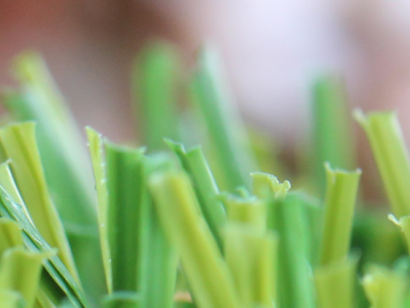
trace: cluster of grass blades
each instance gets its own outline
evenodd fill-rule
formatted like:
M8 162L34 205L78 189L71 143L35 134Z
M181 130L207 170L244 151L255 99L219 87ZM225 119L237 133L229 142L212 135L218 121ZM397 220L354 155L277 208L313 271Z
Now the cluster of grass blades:
M312 91L313 124L312 145L305 174L295 179L301 189L293 191L289 181L280 182L272 173L284 174L267 146L270 142L261 135L248 134L249 130L242 122L226 86L216 53L210 49L202 50L189 79L176 50L167 44L158 43L148 47L136 61L133 78L136 122L140 141L146 148L112 143L92 128L86 127L89 150L88 155L73 120L39 55L30 51L15 58L12 69L20 87L3 91L1 101L8 112L0 132L0 308L95 308L366 308L410 308L409 278L410 260L405 248L410 238L410 164L395 113L355 113L356 118L366 131L386 190L392 214L362 206L355 212L361 171L356 169L350 119L342 83L332 75L319 78Z

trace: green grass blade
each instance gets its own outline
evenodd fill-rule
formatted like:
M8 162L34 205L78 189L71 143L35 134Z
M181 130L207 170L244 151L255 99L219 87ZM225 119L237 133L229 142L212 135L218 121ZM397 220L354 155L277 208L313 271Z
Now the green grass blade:
M175 162L167 155L159 154L152 157L145 157L144 167L145 173L143 188L145 192L143 196L141 207L141 224L140 228L141 240L141 253L140 282L141 304L141 308L170 308L174 306L174 296L176 285L177 276L178 256L175 248L171 243L163 227L161 226L159 214L156 209L155 202L148 190L148 179L152 173L161 170L165 170L175 167Z
M178 140L179 117L177 113L178 93L180 62L178 54L171 45L161 43L157 43L150 46L142 53L141 57L137 60L134 72L134 81L133 83L135 99L138 104L136 115L137 122L139 125L139 132L143 134L143 142L148 148L150 152L167 148L162 139L165 137Z
M26 308L30 308L33 307L39 286L42 263L55 252L50 251L41 253L25 251L23 247L17 247L6 250L1 259L0 278L0 289L7 289L17 291L21 294L25 302Z
M395 216L399 218L406 215L410 215L410 191L408 188L410 181L410 163L407 150L404 141L399 123L396 114L392 112L376 112L365 115L359 111L355 111L355 117L364 129L370 142L375 159L392 209Z
M398 308L403 307L406 291L406 279L404 275L395 272L380 266L374 265L369 267L363 280L363 283L366 294L371 304L371 308Z
M326 265L315 271L314 276L318 300L320 308L355 308L354 301L355 296L354 291L356 275L356 260L347 260L349 261L335 262L329 265Z
M111 254L109 245L108 230L108 213L109 201L107 184L106 163L104 149L104 144L102 136L88 126L86 130L88 138L89 148L94 174L98 204L98 222L102 257L108 293L112 293L113 289L111 259Z
M287 180L282 183L280 183L276 176L267 173L259 172L253 172L251 174L253 182L252 185L254 194L260 198L265 198L271 193L273 193L274 198L284 198L291 187L291 183Z
M0 140L7 157L12 160L11 168L22 196L33 220L40 233L51 246L59 249L58 255L73 276L78 278L76 268L71 253L70 247L58 214L51 200L49 193L40 159L35 137L35 124L28 121L28 123L17 124L8 126L0 130Z
M23 239L19 225L14 221L7 218L0 218L0 256L8 249L12 247L19 246L23 246Z
M199 59L199 68L195 74L191 85L192 95L192 100L198 108L200 113L203 118L210 141L213 146L213 155L215 156L217 168L222 171L223 179L222 187L233 193L237 187L250 184L249 173L256 169L256 164L250 152L250 147L245 128L241 122L239 114L229 96L220 70L221 66L215 52L209 49L201 51Z
M182 144L175 143L167 139L167 144L180 160L181 163L187 173L191 176L199 203L201 207L203 214L212 233L221 251L223 246L222 235L221 233L226 221L226 215L224 207L218 198L219 194L219 190L211 172L210 168L206 160L201 147L196 147L191 149L187 152Z
M116 292L105 297L102 302L102 308L139 308L140 306L140 298L136 293L132 292L126 292L122 291L124 292Z
M182 265L186 274L196 302L199 308L234 308L241 307L230 275L226 264L221 261L222 256L208 226L198 210L199 206L192 186L187 175L179 170L153 173L149 178L149 186L154 198L161 224L166 234L179 253Z
M313 150L313 160L314 172L318 187L321 193L325 192L326 180L326 176L323 167L324 162L328 162L332 165L345 169L351 169L355 167L355 159L354 150L353 133L351 129L350 116L348 108L347 95L345 88L340 78L336 75L326 74L317 79L313 89Z
M332 169L328 163L326 166L327 182L325 207L324 216L324 227L322 237L320 260L320 265L325 266L333 263L346 261L349 252L353 221L354 210L361 170L349 172L337 169Z
M0 307L5 308L25 308L25 304L24 299L20 293L15 291L0 289Z

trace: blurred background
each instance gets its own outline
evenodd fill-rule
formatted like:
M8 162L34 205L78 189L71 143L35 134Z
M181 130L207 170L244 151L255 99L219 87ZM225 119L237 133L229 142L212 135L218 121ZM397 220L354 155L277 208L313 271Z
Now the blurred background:
M406 139L410 141L410 69L410 2L403 0L296 0L280 1L262 0L218 1L150 0L18 0L12 1L0 0L0 80L2 84L10 84L9 67L13 55L25 49L36 49L43 54L57 83L70 105L80 126L91 125L115 141L127 140L134 137L131 107L130 78L133 58L149 40L163 38L176 44L183 50L187 64L193 62L194 54L203 41L210 41L218 48L225 63L229 81L239 107L247 121L276 139L284 156L292 155L309 130L309 112L310 88L313 76L324 70L336 70L345 76L351 106L365 110L382 109L395 109L399 112ZM377 174L364 134L356 126L361 166L365 171L363 175L365 180L374 178Z

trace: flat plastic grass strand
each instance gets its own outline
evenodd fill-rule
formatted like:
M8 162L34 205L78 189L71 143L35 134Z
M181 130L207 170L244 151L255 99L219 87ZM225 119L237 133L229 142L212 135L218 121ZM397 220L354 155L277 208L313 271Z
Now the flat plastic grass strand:
M39 231L51 246L59 249L58 255L70 271L72 275L78 279L78 276L69 245L59 216L51 200L47 185L45 179L35 138L35 124L30 122L7 126L0 130L0 137L1 143L8 158L12 160L11 167L13 174L31 217Z
M345 87L340 77L334 74L325 74L317 79L313 87L313 122L313 163L315 176L320 194L324 193L326 185L326 176L323 167L324 162L328 162L332 165L345 169L351 169L355 167L355 160L353 136Z
M162 227L170 241L176 248L180 256L182 265L188 279L196 303L199 308L237 308L242 306L235 291L233 281L226 264L221 260L222 256L208 226L198 210L199 206L192 186L187 175L180 171L168 171L152 174L149 179L149 186L154 198L156 207Z
M320 260L320 265L327 265L336 262L346 261L349 252L353 221L353 217L361 171L359 170L350 172L337 169L332 169L327 163L326 167L327 181L324 216L324 227L322 237Z
M98 205L98 220L100 244L107 288L108 292L112 293L113 289L111 259L111 255L108 236L108 203L109 201L107 184L106 165L103 137L89 126L86 129L88 140L89 148L94 174Z
M194 74L191 86L192 96L192 100L197 107L201 116L204 120L207 132L210 142L213 146L213 155L216 160L218 169L223 172L219 173L223 176L223 188L228 190L233 193L237 187L244 185L249 187L250 182L249 177L250 172L256 170L256 164L250 152L250 148L245 128L242 123L238 112L235 108L231 98L229 95L220 70L221 66L215 52L210 49L205 49L200 52L198 63L199 68Z
M20 293L19 292L6 289L0 289L0 307L5 308L25 308L25 304L24 299Z
M274 198L284 198L291 187L290 181L285 180L282 184L274 175L262 172L251 172L252 181L252 185L253 193L260 198L264 198L269 197L270 194L273 194Z
M149 151L154 151L167 148L163 141L164 136L178 141L179 116L177 110L177 104L179 100L178 92L180 61L177 53L172 46L166 44L158 43L148 47L137 60L134 71L134 98L138 106L136 108L136 118L139 125L139 132L143 134L142 138Z
M365 115L360 111L355 111L355 117L364 129L370 142L371 147L393 212L395 216L399 218L406 215L410 215L410 191L408 188L410 181L410 164L407 150L397 116L394 112L375 112Z
M131 292L116 292L114 293L109 295L105 297L102 301L102 308L140 308L140 297L137 293Z

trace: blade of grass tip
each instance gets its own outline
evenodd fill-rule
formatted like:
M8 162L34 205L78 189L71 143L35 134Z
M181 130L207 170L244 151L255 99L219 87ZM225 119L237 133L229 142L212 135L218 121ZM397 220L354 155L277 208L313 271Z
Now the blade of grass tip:
M223 260L217 245L204 219L200 214L199 207L192 185L186 173L179 171L168 170L164 172L156 172L149 177L149 187L154 198L156 208L163 230L180 255L182 265L186 274L196 302L199 308L235 308L242 307L235 291L233 281L226 264Z
M139 308L140 306L140 297L134 292L127 292L123 291L121 292L115 292L112 294L107 295L103 300L102 303L102 307L105 308Z
M351 127L346 90L345 86L340 77L335 74L326 74L318 77L312 89L313 95L313 104L312 108L314 125L313 130L313 150L314 148L313 159L314 173L320 193L325 193L326 177L322 166L326 162L344 169L350 169L354 168L355 160L353 134Z
M259 172L252 172L251 175L253 183L252 182L253 189L253 193L260 198L265 198L271 193L273 193L274 198L284 198L291 187L290 182L286 180L282 183L280 183L276 176L267 173Z
M78 280L78 276L69 245L59 216L51 200L45 179L35 138L35 124L30 122L20 124L10 125L0 130L0 140L7 157L12 160L11 167L14 176L23 198L33 220L40 233L51 246L59 249L58 255L74 277Z
M58 303L64 296L68 297L74 306L74 307L85 308L89 307L84 294L70 273L58 257L56 254L50 258L51 259L43 264L47 272L42 276L42 280L41 284L47 294L53 302ZM33 253L39 253L48 252L52 250L49 244L42 238L37 229L32 224L27 216L27 211L23 209L24 204L19 205L15 203L1 185L0 188L0 217L11 219L19 224L19 226L23 231L23 239L26 249Z
M25 308L25 305L24 300L22 296L19 292L8 290L0 290L0 307L5 308Z
M141 227L140 231L141 237L140 287L141 303L141 308L170 308L174 306L174 295L176 286L178 263L178 256L175 248L168 239L166 232L161 225L155 205L155 201L149 192L148 186L148 179L153 172L175 168L175 161L169 156L161 153L151 157L145 157L144 166L145 180L142 188L145 193L143 196L141 207Z
M111 255L108 234L108 214L109 200L107 184L106 163L104 149L104 144L102 135L98 133L90 127L86 127L90 154L94 173L98 204L98 220L101 250L108 294L113 292L113 286L111 261Z
M134 70L133 90L134 94L134 99L138 104L136 115L137 121L142 123L139 126L139 132L143 134L143 143L147 146L150 151L165 149L166 145L162 142L164 137L178 140L178 126L179 120L177 108L180 73L180 67L181 65L178 53L172 45L164 43L157 43L148 46L137 60Z
M406 278L404 275L377 265L372 265L367 269L365 277L363 279L363 283L366 294L371 304L371 308L396 308L403 307L407 287L406 286Z
M250 152L250 147L245 128L241 121L238 110L236 110L223 79L222 72L220 71L222 66L215 51L208 48L200 52L198 63L199 68L194 74L191 86L192 100L197 107L205 123L210 142L214 146L213 153L215 156L217 169L222 171L224 188L231 192L235 191L236 187L244 185L249 187L249 173L254 170L257 170L255 161Z
M322 237L322 241L320 257L320 265L323 266L331 264L338 261L346 261L350 245L352 230L354 210L361 171L357 170L349 172L338 169L332 169L329 164L326 164L327 185L326 192L324 218L324 227Z
M229 223L225 229L225 258L234 280L236 289L243 307L254 307L258 305L265 307L274 307L273 304L276 299L276 260L278 239L274 232L263 232L251 226L245 224Z
M315 271L314 276L318 300L320 308L351 308L355 307L354 303L355 295L355 285L357 261L356 259L348 259L350 260L337 261L321 267Z
M166 142L173 152L176 154L185 170L190 176L193 182L196 194L203 213L209 227L221 251L223 246L222 235L221 233L226 221L226 215L224 207L218 198L219 194L219 190L215 181L209 166L202 151L201 147L196 147L191 149L187 152L182 144L176 143L170 140L166 140Z
M407 184L410 183L410 164L407 151L401 129L398 121L397 116L394 112L376 112L365 115L359 110L355 110L354 116L364 129L370 142L371 147L390 203L394 214L399 218L406 215L410 215L410 191Z
M279 307L288 308L315 308L314 291L311 274L311 269L308 260L311 248L311 236L309 233L309 221L307 215L306 206L303 197L299 194L292 193L287 195L285 199L276 199L269 207L270 212L269 225L271 229L278 232L279 238L278 280L278 303Z
M113 291L137 291L138 283L139 245L139 227L141 206L143 178L143 169L142 165L144 149L136 149L118 146L110 142L105 142L106 164L107 184L109 201L108 212L108 236L110 249L113 285Z
M0 289L8 289L17 291L22 294L27 308L33 307L38 290L42 265L44 261L56 252L51 251L40 253L35 253L24 250L22 247L16 247L6 250L1 259L0 278Z
M395 216L391 214L388 216L391 221L399 227L404 235L406 241L408 252L409 254L410 252L410 216L404 216L398 220L394 217Z

